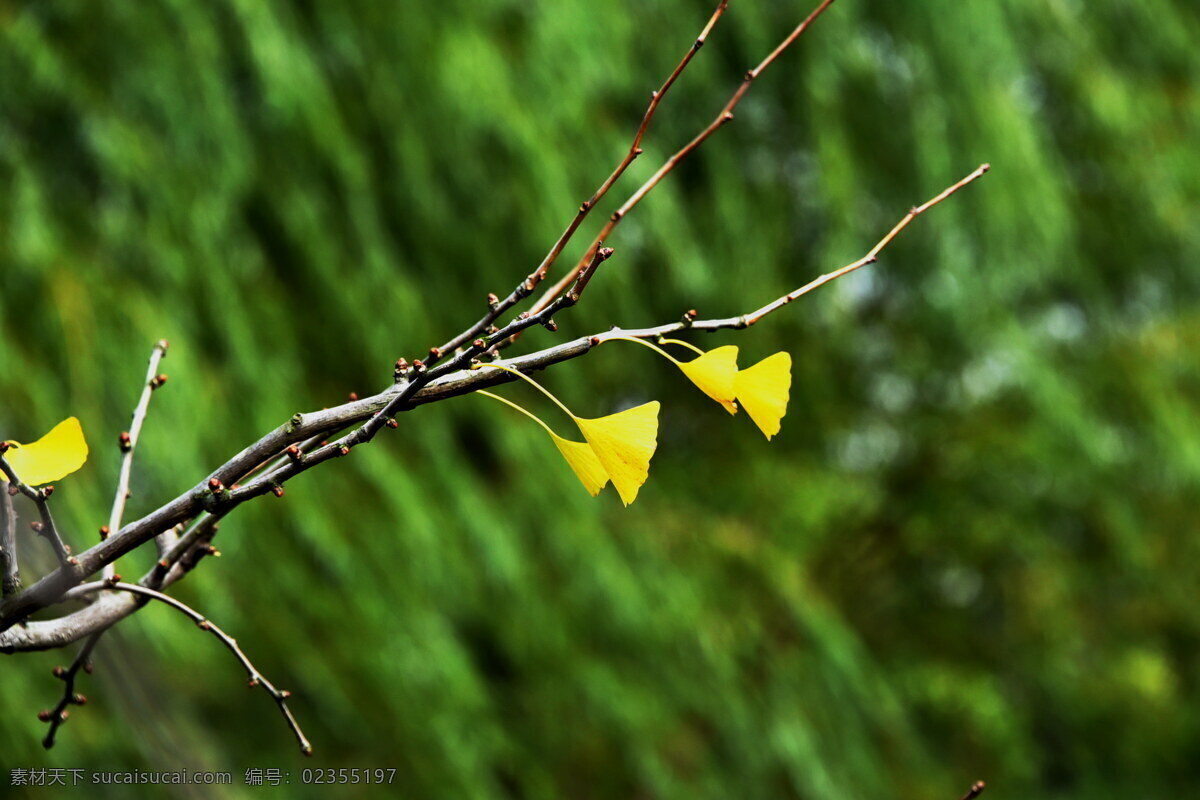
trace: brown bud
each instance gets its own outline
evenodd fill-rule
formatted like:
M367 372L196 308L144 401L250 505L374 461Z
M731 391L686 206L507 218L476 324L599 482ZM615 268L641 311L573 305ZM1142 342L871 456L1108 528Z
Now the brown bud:
M59 664L52 669L52 673L54 677L62 679L66 673L66 669Z
M345 445L340 446L340 453L343 457L350 453L350 447Z
M298 462L301 458L301 452L297 446L293 444L286 448L285 453L291 460Z
M396 370L403 372L408 371L409 365L405 358L401 357L396 361L395 366Z
M94 669L93 665L91 661L86 661L83 666L83 669L86 674L92 674Z
M348 395L348 400L352 402L357 400L360 398L356 392L350 392Z
M443 351L437 346L429 348L429 355L430 359L435 360L441 357Z
M284 497L284 489L282 485L276 485L272 487L272 493L278 498Z
M259 686L260 682L258 678L250 678L247 683L248 688L255 688Z
M472 346L476 348L482 349L486 347L486 341L481 338L477 338L472 342Z
M122 452L130 452L132 445L130 432L124 431L119 436L119 446Z
M167 374L160 374L150 380L150 385L152 389L157 389L167 382L168 378Z
M214 493L218 493L224 490L224 486L218 478L214 477L208 481L208 488Z
M530 315L528 311L523 311L518 314L518 319L522 320L527 319Z
M47 709L43 709L38 712L37 716L40 721L45 722L49 722L51 718L51 711Z
M487 330L488 334L494 334L498 332L499 328L494 325L489 325Z
M99 533L101 540L107 539L110 534L109 526L105 525L99 528Z
M86 705L89 699L84 695L80 693L75 693L71 699L72 702L77 705L82 706Z
M58 719L60 722L64 722L68 720L70 715L69 711L66 709L62 709L58 714Z
M598 346L601 342L600 338L596 336L592 336L589 340L589 346Z
M107 579L107 580L110 585L114 585L120 583L122 579L121 575L115 572L111 577Z
M40 534L43 530L44 527L42 522L35 520L30 523L31 529Z
M557 332L558 328L556 321L552 319L548 319L542 324L546 329L552 332Z
M47 498L51 496L54 492L55 488L53 485L48 485L41 488L41 493L43 498Z
M500 300L495 293L489 293L487 296L487 302L489 306L494 306L499 304Z
M690 318L695 319L698 315L698 311L695 309L690 309L684 314Z
M10 446L7 441L0 441L0 455L5 454L8 450Z
M279 696L283 699L287 699L292 697L292 693L288 690L284 689L279 691Z
M391 429L395 429L399 427L397 420L393 418L389 418L385 424Z
M203 619L196 623L200 629L205 631L209 631L213 628L211 624L207 619Z
M8 494L11 496L15 496L20 492L16 485L10 485L8 489Z

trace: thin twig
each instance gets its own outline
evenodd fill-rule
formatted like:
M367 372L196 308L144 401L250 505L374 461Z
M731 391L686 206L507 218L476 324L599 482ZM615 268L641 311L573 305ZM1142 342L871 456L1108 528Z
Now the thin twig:
M660 168L614 212L595 240L573 269L544 293L533 306L534 313L545 307L563 292L587 266L598 249L602 247L621 220L683 160L719 129L734 118L733 112L756 78L765 70L789 47L797 40L834 0L825 0L813 11L759 64L745 74L742 82L711 123L682 148L668 158Z
M149 588L160 589L169 582L168 577L173 568L191 551L198 545L207 545L218 529L219 517L205 513L198 517L186 531L180 535L172 547L165 553L160 555L159 559L147 574L141 579L140 584Z
M986 789L986 784L982 781L977 781L960 800L973 800L979 796Z
M42 742L44 749L52 749L58 729L69 717L68 705L84 706L87 701L86 696L75 692L75 683L80 668L90 673L91 667L90 655L104 632L101 630L91 635L81 647L75 659L69 668L55 667L54 674L65 682L63 695L53 710L39 712L39 718L43 721L48 722L50 727Z
M277 688L257 669L242 650L235 639L194 609L175 598L144 586L120 582L98 581L74 587L68 594L68 599L77 599L91 593L111 590L126 592L159 601L186 615L196 623L198 627L213 634L237 659L246 671L250 688L261 686L274 700L297 741L304 755L311 757L313 750L286 702L292 693Z
M162 339L155 344L150 355L148 369L139 401L133 413L130 429L121 435L120 440L123 457L117 486L107 528L109 532L119 530L126 503L128 498L133 458L142 427L146 417L152 393L165 382L166 376L158 374L158 367L168 348L168 340ZM114 574L115 564L110 563L104 567L103 577L108 580Z
M51 485L35 488L23 483L2 454L9 448L6 443L0 442L0 468L10 484L8 490L11 495L14 489L34 501L39 512L40 521L31 522L31 528L51 544L63 572L72 575L77 563L70 550L64 543L56 526L48 504L48 499L54 491L55 487Z
M485 332L500 315L530 295L541 282L587 216L642 152L641 143L657 108L668 91L706 41L708 36L726 9L729 0L721 0L706 24L676 67L658 90L651 93L651 99L626 155L590 198L581 204L575 216L536 269L525 278L509 295L502 299L490 295L488 312L475 323L439 347L432 349L424 365L431 366L443 357ZM591 252L576 271L580 272L593 257Z
M746 315L747 325L753 324L766 315L822 285L877 260L878 253L885 247L916 217L944 200L957 191L980 177L990 169L990 165L986 163L981 165L970 174L922 205L913 208L862 258L835 271L823 275L788 294L781 297L757 310Z

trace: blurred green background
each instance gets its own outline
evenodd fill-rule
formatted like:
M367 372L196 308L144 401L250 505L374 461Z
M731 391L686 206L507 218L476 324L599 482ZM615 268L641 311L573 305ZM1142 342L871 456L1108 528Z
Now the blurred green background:
M396 767L395 796L453 798L954 798L981 777L997 798L1185 797L1200 775L1200 543L1197 539L1200 253L1200 17L1192 0L841 1L752 88L735 120L648 197L609 243L618 251L556 335L531 330L518 351L601 329L671 321L692 306L713 317L741 313L862 254L909 209L988 160L993 172L909 227L876 265L823 289L751 330L696 340L741 346L743 365L783 348L795 357L792 403L781 434L768 445L744 416L732 419L651 354L614 345L545 373L544 383L585 416L654 398L664 401L659 451L638 502L624 510L612 490L589 499L538 428L495 403L469 396L404 414L399 431L236 512L216 540L223 551L177 587L177 594L225 627L293 700L318 754L303 761L267 696L249 691L229 654L171 610L151 606L105 637L79 689L89 696L47 754L36 714L59 697L50 670L74 650L0 658L0 781L12 767L204 769L289 769L289 796L330 796L298 785L302 767ZM0 437L29 441L69 414L80 416L95 452L54 498L70 544L88 547L106 518L124 430L155 339L173 342L136 461L130 519L158 506L287 416L387 386L393 361L445 340L529 271L626 148L647 101L711 13L712 0L337 2L256 0L0 3ZM713 116L739 80L811 7L811 2L736 2L661 108L637 163L568 253L575 256L612 207ZM564 420L523 386L500 390L563 428ZM171 797L260 797L263 789L178 788ZM43 543L22 541L27 581L49 565ZM151 557L139 552L118 569L137 576Z

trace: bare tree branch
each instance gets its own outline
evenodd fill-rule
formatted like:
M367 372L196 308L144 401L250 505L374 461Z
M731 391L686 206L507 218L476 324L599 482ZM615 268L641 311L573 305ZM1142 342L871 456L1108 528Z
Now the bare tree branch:
M721 0L705 26L681 60L660 88L651 94L651 100L625 157L588 200L583 202L575 216L537 268L524 279L509 295L502 299L489 295L489 310L480 320L439 347L431 349L426 367L436 363L442 356L451 352L484 333L500 315L530 295L541 282L588 214L642 152L641 142L659 105L667 92L703 45L728 5L728 0ZM592 256L591 252L576 271L580 272Z
M168 348L168 342L164 339L155 344L149 359L148 369L139 401L133 413L130 430L121 434L120 440L123 457L117 486L107 529L111 531L119 530L126 502L128 498L133 458L142 426L146 417L151 396L154 390L165 383L167 376L158 374L158 367ZM106 580L111 578L116 567L110 563L104 567L103 576Z
M74 574L77 563L70 551L61 538L49 507L48 500L55 490L53 484L37 488L28 486L17 475L3 455L9 448L8 442L0 442L0 470L9 481L8 494L21 493L35 502L41 519L31 522L31 528L50 543L60 564L60 569L67 574Z
M140 585L111 581L99 581L74 587L65 599L77 599L92 593L106 591L117 591L130 593L162 602L189 617L203 630L211 633L235 656L247 673L249 687L260 686L272 697L296 739L304 755L311 756L313 749L285 701L292 696L289 691L276 688L253 664L238 644L237 640L225 633L222 629L189 606L170 596Z
M91 669L91 653L102 635L103 631L98 631L90 636L81 647L79 652L70 667L64 670L61 666L54 668L54 675L64 681L63 696L53 710L42 710L38 715L40 720L49 723L49 729L43 740L43 748L50 749L54 746L57 730L69 717L68 706L73 705L83 706L87 701L86 696L75 692L75 683L80 669L90 673Z
M3 456L8 446L0 442L0 470L11 483L0 501L0 653L57 648L88 637L72 665L54 673L65 681L64 695L55 708L39 715L51 725L43 744L50 748L70 706L87 700L73 691L79 669L88 669L90 655L104 631L153 600L169 605L217 637L245 668L251 686L261 685L272 697L306 755L313 751L286 703L289 693L276 688L255 668L235 640L190 607L162 591L188 574L205 557L219 554L211 544L220 520L243 503L267 493L283 496L285 482L326 461L349 455L356 446L371 442L384 427L395 428L398 413L517 379L503 370L472 370L484 359L524 374L575 358L616 337L652 339L685 331L742 330L814 289L870 263L915 218L988 171L986 164L906 215L861 258L739 317L697 319L692 311L676 322L646 328L601 332L499 362L496 353L534 325L557 331L556 314L577 304L600 266L614 254L604 243L624 217L682 161L725 124L755 79L795 42L834 0L824 0L745 77L714 120L668 160L613 213L576 265L532 306L501 327L495 324L501 315L533 294L588 215L642 152L641 144L664 97L695 56L727 8L728 0L720 0L701 32L650 101L625 156L578 211L538 266L503 299L489 294L487 314L418 361L397 360L393 384L375 395L316 412L298 413L227 460L196 485L139 520L122 523L131 482L133 456L148 410L151 394L167 378L156 372L168 346L164 339L152 349L147 375L129 430L121 435L123 458L108 525L102 528L102 541L74 557L63 542L47 504L54 486L35 489L21 482ZM60 567L21 591L15 544L16 515L8 496L22 492L37 505L40 519L32 527L53 545ZM115 572L115 560L154 539L159 560L137 583L125 583ZM50 607L84 600L91 601L54 619L31 621L30 615ZM983 782L975 784L964 800L970 800L983 791ZM100 571L103 580L79 583Z
M292 442L299 442L359 423L363 426L313 451L282 456L280 466L235 489L225 489L216 477L178 498L77 556L80 572L87 575L172 526L207 511L195 525L216 525L216 519L247 500L266 494L297 475L329 459L347 454L361 431L374 423L377 431L395 413L516 380L501 370L476 371L456 366L488 350L487 340L480 340L435 370L428 370L378 394L310 414L296 414L287 424L261 439L212 474L236 474L230 463L250 464L250 470L277 453L284 453ZM687 315L680 321L641 329L616 329L581 338L501 362L523 372L536 371L586 354L590 349L617 335L650 339L686 331L742 330L806 293L875 260L879 254L911 220L987 172L987 164L982 166L909 213L863 257L747 314L727 318L695 319ZM93 612L82 618L32 622L18 630L10 627L36 610L56 603L71 584L61 570L46 577L23 592L0 603L0 619L7 630L0 631L0 653L59 645L87 634L113 619L97 618ZM556 310L572 305L574 293L567 293L539 313L521 316L489 339L498 342L520 330L549 321ZM202 534L184 534L176 548L193 547Z
M733 112L755 79L804 33L808 28L835 0L824 0L760 63L745 74L742 82L711 123L682 148L671 156L659 169L614 212L593 243L573 269L543 294L534 305L533 310L537 311L545 307L563 292L587 266L598 249L602 247L621 220L683 160L725 124L733 120Z
M973 800L979 796L986 789L986 784L982 781L977 781L960 800Z

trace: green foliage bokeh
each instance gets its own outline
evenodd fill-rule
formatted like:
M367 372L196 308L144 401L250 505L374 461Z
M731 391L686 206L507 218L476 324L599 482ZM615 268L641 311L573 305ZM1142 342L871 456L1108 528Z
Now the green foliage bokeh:
M548 387L590 416L655 397L665 402L658 455L636 505L586 496L539 429L496 404L468 396L403 415L400 429L236 512L216 539L223 552L178 586L178 595L236 635L266 674L288 688L318 755L303 762L266 695L249 691L229 654L172 611L149 607L106 637L80 690L90 696L46 754L36 713L61 691L49 670L71 651L0 658L0 767L204 769L286 768L297 786L302 767L397 767L398 797L952 798L980 777L1003 797L1156 798L1195 784L1200 743L1197 493L1200 261L1200 22L1190 0L839 2L757 82L730 124L648 197L609 243L618 250L556 335L531 330L520 350L607 328L674 320L688 307L716 317L741 313L862 254L909 209L988 160L993 173L911 225L874 266L823 289L746 332L704 336L699 345L739 344L744 365L782 348L795 357L791 411L770 445L641 349L611 345L545 374ZM82 418L94 455L54 498L69 543L88 547L106 516L124 429L154 340L173 343L136 460L130 518L157 507L286 417L386 386L393 361L448 338L527 273L626 148L650 94L690 44L714 3L695 0L416 3L151 0L109 3L0 1L0 437L29 441L70 413ZM794 2L735 3L655 117L642 156L609 200L620 199L713 116L740 79L810 8ZM44 546L22 539L26 578L50 566ZM258 796L237 787L176 789L171 796ZM151 556L138 552L118 568L138 576ZM504 393L553 415L522 386ZM576 257L607 205L567 253Z

